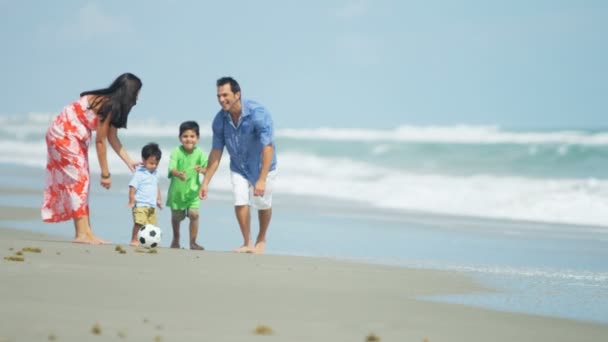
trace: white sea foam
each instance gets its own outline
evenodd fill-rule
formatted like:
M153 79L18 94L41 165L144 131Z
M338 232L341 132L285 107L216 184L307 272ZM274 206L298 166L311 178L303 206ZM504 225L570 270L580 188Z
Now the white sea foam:
M365 129L333 128L299 129L281 129L277 131L277 136L297 139L312 140L364 141L386 141L440 143L457 143L500 144L504 143L519 144L568 144L591 145L608 145L608 133L592 133L581 131L531 132L512 132L503 130L496 126L482 126L458 125L456 126L400 126L394 129L383 130Z
M392 129L333 128L323 127L311 129L289 128L277 127L275 133L278 138L283 138L307 140L344 141L412 142L429 143L501 144L550 144L573 145L608 145L608 132L592 132L580 130L540 131L512 131L503 129L498 126L484 125L421 126L420 126L402 125ZM45 131L55 114L49 113L29 113L24 115L0 116L0 131L4 135L20 135ZM164 121L155 119L146 119L130 118L129 123L129 136L148 137L177 137L179 122ZM211 133L211 123L207 120L198 120L202 137L208 137Z
M523 268L503 266L470 266L459 265L455 266L440 266L436 268L442 269L453 270L461 272L466 272L504 276L532 278L536 279L541 278L552 280L584 282L589 285L600 285L606 288L608 279L608 273L604 272L585 271L577 270L558 270L531 268ZM430 269L429 265L424 266Z
M364 162L341 159L324 158L317 156L289 153L281 155L281 174L287 176L280 181L280 190L288 193L318 195L341 199L362 201L378 207L416 210L435 213L552 222L574 223L596 225L606 225L608 221L608 181L589 179L536 179L517 177L503 177L488 175L479 175L466 177L426 174L415 174L392 169L378 167Z
M277 185L277 192L304 195L309 195L364 202L372 206L415 210L435 213L539 221L596 225L603 226L608 224L608 181L593 179L537 179L517 177L505 177L490 175L478 175L465 177L431 174L417 174L395 169L379 167L365 162L339 158L320 157L316 155L285 152L280 155L279 181ZM46 149L43 142L19 142L3 139L0 143L0 162L44 168L46 160ZM226 157L213 182L213 187L224 190L230 189L230 183L227 175L228 161ZM116 174L129 174L128 168L111 152L108 157L112 172ZM168 158L162 158L159 170L167 170ZM100 172L96 162L91 162L91 170L95 173ZM131 156L138 156L140 151L130 150ZM163 149L164 157L169 155L170 149ZM95 151L93 147L90 152L91 158L95 158Z
M377 258L362 257L358 258L336 258L340 260L352 260L360 262L368 262L378 264L385 264L413 268L443 270L462 272L503 277L526 278L531 278L537 281L543 280L550 281L565 281L571 283L583 284L586 286L596 286L604 288L608 288L608 272L562 268L562 269L523 267L492 265L456 264L445 262L416 260L412 260Z
M465 176L432 172L422 173L396 167L383 166L363 160L354 160L352 156L330 157L317 154L291 151L279 146L279 179L276 192L300 195L310 195L363 202L376 207L407 209L434 213L548 222L557 222L604 226L608 225L608 180L593 178L535 178L475 173ZM562 132L536 133L508 133L492 127L461 126L449 127L408 127L391 130L359 130L337 129L295 130L283 129L276 132L280 136L301 139L323 139L327 138L385 140L467 141L480 143L491 142L549 142L589 144L608 144L608 133ZM24 117L2 117L0 124L0 162L43 168L46 162L46 149L43 136L52 114L30 114ZM171 149L177 145L177 124L132 120L129 124L128 135L120 131L126 139L132 139L128 145L131 156L139 156L141 143L159 139L172 143L161 143L164 152L159 170L166 170ZM229 164L227 152L211 187L224 190L230 189L230 182L226 170ZM112 174L128 174L128 170L115 154L109 152L108 157ZM390 155L391 145L378 141L371 154L378 156ZM99 172L93 147L90 152L92 173ZM209 132L208 123L201 123L201 132ZM538 152L533 148L529 152L533 154ZM561 153L569 152L565 146Z

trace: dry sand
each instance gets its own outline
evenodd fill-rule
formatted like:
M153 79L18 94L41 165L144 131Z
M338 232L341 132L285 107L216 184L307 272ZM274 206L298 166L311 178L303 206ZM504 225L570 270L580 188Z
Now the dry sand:
M463 274L352 263L321 258L159 249L157 254L139 253L133 248L122 246L126 253L117 252L117 245L95 246L73 244L60 238L0 227L0 341L252 341L463 341L608 341L608 325L493 311L459 305L428 302L416 299L420 295L465 293L487 291ZM23 252L24 261L4 260L29 247L39 248L41 253ZM22 217L24 210L10 217L15 208L2 208L2 219Z

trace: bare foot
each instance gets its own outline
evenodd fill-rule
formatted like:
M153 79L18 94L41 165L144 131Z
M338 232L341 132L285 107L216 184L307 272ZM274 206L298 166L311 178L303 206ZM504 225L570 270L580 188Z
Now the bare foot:
M193 250L204 250L204 247L197 244L198 243L192 242L190 244L190 249Z
M244 245L240 247L233 250L233 252L240 253L250 253L252 249L251 245Z
M170 248L174 248L179 249L180 247L179 241L177 240L173 240L170 246Z
M129 244L129 246L138 247L139 245L139 241L135 240L132 240Z
M104 240L98 237L93 235L92 238L95 242L95 244L106 245L111 244L111 242Z
M82 237L77 237L72 240L73 243L86 244L98 244L91 237L87 236L80 236Z
M256 254L264 254L265 250L265 241L260 241L256 243L254 248L251 251L251 253Z

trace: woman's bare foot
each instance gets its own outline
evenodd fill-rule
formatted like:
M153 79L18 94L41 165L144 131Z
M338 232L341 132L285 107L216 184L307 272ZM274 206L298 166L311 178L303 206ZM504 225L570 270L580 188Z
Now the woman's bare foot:
M179 249L180 247L179 241L174 239L173 241L172 239L172 242L170 246L170 248L174 248Z
M256 254L264 254L265 250L265 241L259 241L258 243L257 241L254 247L251 251L251 253Z
M129 246L138 247L139 245L139 241L135 240L132 240L129 244Z
M191 242L190 245L190 249L193 250L204 250L204 247L199 245L195 242Z
M99 244L95 242L95 240L88 236L81 236L79 237L75 237L72 241L73 243L86 244Z
M110 242L104 240L98 237L91 233L86 234L86 233L79 236L76 236L72 241L73 243L88 244L99 245L110 244Z
M112 243L111 242L104 240L96 236L92 235L92 238L95 242L95 244L103 245L107 245Z

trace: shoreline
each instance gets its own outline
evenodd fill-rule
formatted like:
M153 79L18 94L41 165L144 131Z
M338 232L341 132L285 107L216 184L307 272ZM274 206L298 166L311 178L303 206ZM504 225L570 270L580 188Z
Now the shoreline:
M273 340L281 341L342 340L363 341L372 334L382 341L402 340L419 341L598 341L608 338L608 325L564 319L498 311L462 305L420 300L422 296L492 292L460 272L406 268L323 258L279 255L247 255L228 252L201 252L160 248L156 254L137 253L135 248L119 245L100 246L75 244L56 236L0 227L0 252L0 278L4 280L0 292L0 341L54 339L64 341L82 341L95 335L101 340L129 339L134 340L190 340L202 338L217 341L242 341L259 339L258 333L271 331ZM40 253L23 252L24 262L4 260L24 248L40 248ZM124 255L117 251L118 246L125 250Z
M445 341L540 341L603 340L608 338L608 323L492 309L478 305L457 304L427 299L436 296L505 293L485 286L470 274L462 271L376 263L372 258L303 256L297 252L285 254L280 252L257 256L237 254L221 250L199 252L161 248L156 255L140 253L122 243L105 246L78 245L70 242L73 229L68 221L59 231L42 226L39 209L26 206L18 195L29 198L40 193L29 188L0 187L0 195L13 199L0 204L0 280L0 301L7 304L0 311L0 341L37 340L56 336L58 340L86 340L96 323L103 329L101 339L131 338L147 340L160 336L166 340L191 340L205 337L221 341L247 340L257 336L252 332L258 325L272 327L274 340L289 341L331 340L363 340L371 333L383 340ZM411 228L403 237L416 235L416 224L423 224L423 231L444 234L461 223L458 218L426 216L422 214L402 215L394 212L381 222L397 221L400 226ZM284 227L293 220L306 220L291 228L291 234L308 232L320 220L352 214L352 208L338 200L328 210L315 201L309 209L318 217L293 216L282 210ZM214 202L213 207L223 211L209 223L222 230L221 236L238 233L225 227L233 223L230 208ZM3 259L26 247L40 248L42 253L26 253L23 263ZM114 214L114 209L103 207L96 222L110 222L103 215ZM489 234L480 227L464 225L458 229L470 229L473 233ZM309 199L300 199L288 209L293 213ZM355 207L355 215L376 215L375 210L360 211ZM495 226L501 228L512 223L496 221ZM339 229L363 229L357 226L348 225ZM276 229L276 238L288 232ZM544 224L533 227L541 234ZM117 252L118 245L125 250L125 255ZM426 234L417 241L429 242ZM25 227L43 227L34 231Z

